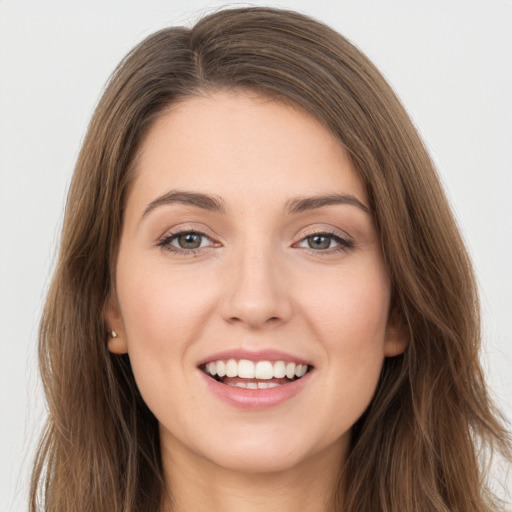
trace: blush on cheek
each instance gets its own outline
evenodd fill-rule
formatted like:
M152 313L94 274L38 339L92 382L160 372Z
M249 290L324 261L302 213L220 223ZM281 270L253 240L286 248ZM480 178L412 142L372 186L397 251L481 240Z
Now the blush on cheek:
M329 334L328 338L343 344L345 350L358 352L363 351L367 348L374 351L376 345L383 345L388 317L389 300L386 290L373 287L365 287L363 283L352 285L348 283L339 283L337 289L330 288L333 293L329 294L324 293L314 301L309 300L308 309L308 316L311 320L324 335Z
M177 272L170 274L167 268L163 268L155 272L154 267L150 274L142 272L138 276L131 274L131 280L125 279L124 283L130 283L130 287L121 289L122 296L129 299L120 304L131 351L136 350L154 355L156 362L179 347L184 348L195 339L204 327L214 307L215 293L202 281L203 285L197 282L197 276L193 279L188 279ZM199 294L194 290L200 290Z

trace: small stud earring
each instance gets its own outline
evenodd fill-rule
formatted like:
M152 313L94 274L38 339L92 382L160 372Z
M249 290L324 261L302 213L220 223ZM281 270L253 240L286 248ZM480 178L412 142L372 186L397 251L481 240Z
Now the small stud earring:
M118 337L117 333L113 330L111 332L111 337L114 338Z

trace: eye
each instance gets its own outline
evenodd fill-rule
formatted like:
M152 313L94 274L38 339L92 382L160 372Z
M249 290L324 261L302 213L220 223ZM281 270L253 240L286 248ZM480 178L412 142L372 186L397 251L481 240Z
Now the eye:
M342 237L334 233L314 233L302 239L297 245L299 247L321 252L326 251L332 252L338 250L346 250L354 247L354 243L353 242Z
M214 243L210 238L203 233L194 231L183 231L171 234L162 239L157 245L171 252L182 254L190 253L209 246L213 245Z
M175 235L170 242L170 246L171 245L178 247L182 249L197 249L205 245L204 242L207 240L206 237L201 234L193 232L184 233Z

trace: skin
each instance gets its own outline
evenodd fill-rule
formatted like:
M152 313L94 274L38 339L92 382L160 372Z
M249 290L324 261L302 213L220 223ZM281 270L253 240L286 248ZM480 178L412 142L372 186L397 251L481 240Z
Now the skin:
M134 374L142 396L160 423L163 467L174 501L173 511L329 510L339 471L346 456L351 427L367 407L375 391L384 358L395 356L405 349L406 337L389 312L391 286L381 252L378 234L369 211L366 191L345 151L319 122L300 110L247 92L221 92L187 99L173 106L157 119L144 140L137 158L137 175L127 201L117 266L117 288L108 310L108 323L119 335L108 343L113 353L129 353ZM218 399L209 391L197 367L200 360L219 351L236 348L284 350L312 362L314 369L304 390L279 406L257 411L242 410ZM208 194L223 204L224 212L213 211L194 205L158 200L171 190ZM334 204L292 212L286 208L291 200L337 194L349 195L364 205ZM176 230L204 233L199 249L180 251ZM322 248L310 247L313 234L324 234Z

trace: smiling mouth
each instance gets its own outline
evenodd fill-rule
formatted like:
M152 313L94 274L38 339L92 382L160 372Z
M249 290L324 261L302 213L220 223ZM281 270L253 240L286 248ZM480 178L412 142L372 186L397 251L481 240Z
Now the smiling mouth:
M245 359L230 359L228 360L219 360L210 362L203 364L200 368L204 373L213 379L225 385L249 389L265 389L277 387L288 384L300 379L314 368L310 365L283 361L259 361L255 362Z

